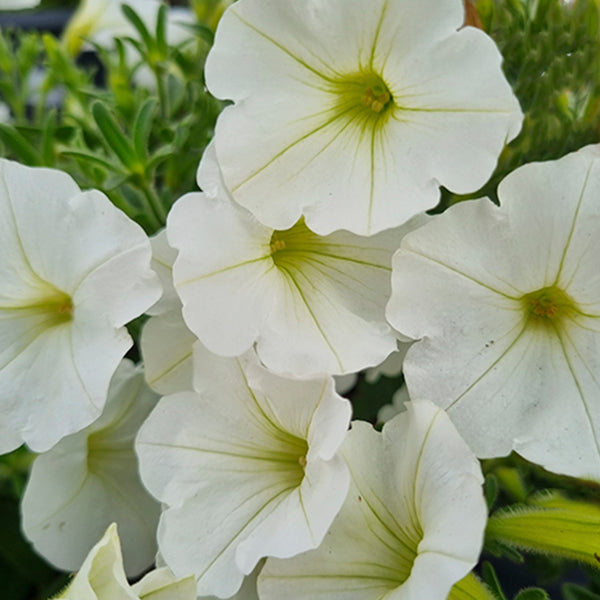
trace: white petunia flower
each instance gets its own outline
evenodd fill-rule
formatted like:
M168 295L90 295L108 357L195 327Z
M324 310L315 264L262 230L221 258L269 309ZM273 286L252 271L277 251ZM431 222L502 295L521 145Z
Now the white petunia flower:
M411 346L403 366L410 395L440 402L478 456L488 457L508 454L512 449L548 469L573 476L600 479L600 165L600 146L589 146L560 160L526 165L513 172L499 185L500 208L485 199L458 204L406 238L394 259L393 292L387 311L390 322L405 334L423 340Z
M136 444L141 466L142 479L149 490L168 507L161 517L158 534L160 552L167 565L177 574L194 573L198 582L198 594L229 597L239 589L244 575L252 571L262 556L288 557L318 545L345 499L349 482L348 472L337 451L346 434L351 412L350 404L334 393L332 377L304 381L283 379L262 368L251 354L235 359L218 358L196 344L194 358L195 392L175 394L162 399L140 431Z
M137 431L159 399L145 384L142 369L134 367L130 361L124 359L113 377L106 406L102 416L86 429L63 439L49 451L35 458L22 501L22 525L24 533L37 551L56 567L70 572L79 569L88 552L110 523L116 522L121 532L126 573L130 576L137 575L152 564L156 550L155 536L160 510L159 506L142 485L138 472L138 464L133 445Z
M258 579L258 589L260 600L380 600L445 600L452 586L469 572L477 562L482 545L487 512L481 486L483 480L479 464L444 412L427 401L407 404L408 410L387 423L380 434L365 422L354 422L341 450L351 472L352 484L345 503L318 549L284 561L269 558Z
M256 343L257 352L265 365L274 371L302 376L325 372L336 374L352 372L379 363L396 348L396 337L384 318L384 307L390 292L390 267L392 254L399 247L402 236L426 218L420 215L405 226L367 238L344 232L338 232L326 237L316 236L301 220L287 231L277 231L261 225L244 209L233 202L219 181L220 177L211 147L205 155L199 170L199 183L206 193L188 193L175 204L169 215L167 230L170 244L180 250L173 269L175 287L183 303L183 316L190 330L213 352L227 356L241 355Z
M501 57L493 41L479 30L469 27L459 30L464 20L462 0L303 0L239 0L222 16L206 66L207 87L219 98L234 101L220 116L216 128L216 150L226 183L236 201L251 211L260 222L275 229L290 229L304 214L308 227L323 236L342 228L365 236L400 224L438 203L440 184L458 193L472 192L484 184L491 174L504 144L517 135L523 120L519 105L500 69Z
M53 169L25 167L7 160L0 161L0 453L10 451L25 442L36 452L46 451L60 439L87 426L102 413L111 376L132 343L124 325L144 312L160 296L160 286L150 267L151 246L143 230L120 211L101 193L95 190L82 192L68 174Z
M122 556L116 524L112 523L108 528L101 539L90 551L81 568L67 587L54 600L196 600L194 578L177 579L166 569L160 569L150 572L132 588L128 584L122 565Z

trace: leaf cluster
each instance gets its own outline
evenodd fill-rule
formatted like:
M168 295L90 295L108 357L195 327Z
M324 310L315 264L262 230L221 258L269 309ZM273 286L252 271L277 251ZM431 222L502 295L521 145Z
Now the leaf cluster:
M109 51L98 46L75 61L61 41L48 34L0 31L0 97L9 106L14 122L0 125L0 151L2 155L28 165L59 168L71 174L82 188L95 188L104 191L117 206L151 233L163 226L169 208L178 197L194 188L195 174L200 157L212 134L216 117L223 106L204 89L203 66L212 38L211 31L200 25L190 31L190 39L178 46L167 44L166 30L167 6L160 9L156 30L150 32L138 15L124 6L125 15L136 29L136 37L115 40L116 51Z

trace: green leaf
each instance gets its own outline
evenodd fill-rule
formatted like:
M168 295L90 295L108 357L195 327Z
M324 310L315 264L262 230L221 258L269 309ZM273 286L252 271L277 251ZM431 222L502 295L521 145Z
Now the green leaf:
M157 49L160 55L167 58L168 52L168 43L166 38L167 22L167 7L165 4L161 4L158 12L156 28L156 43Z
M571 583L565 583L561 589L563 597L563 600L600 600L600 595L594 593L578 585Z
M156 99L151 97L146 100L142 105L136 115L133 128L134 142L134 148L139 161L144 161L147 155L147 151L148 141L156 109L158 103Z
M514 600L550 600L550 596L548 595L546 591L540 588L527 588L522 590L515 596Z
M25 164L31 166L41 166L43 163L42 157L30 142L13 127L0 123L0 138L8 148L14 153L16 158Z
M489 473L491 474L486 475L484 485L484 492L487 505L490 511L497 499L499 491L498 479L496 477L493 473Z
M116 120L105 104L100 101L95 101L92 106L92 114L101 133L108 146L110 147L121 162L131 172L138 172L139 168L136 154L132 145L122 132ZM127 6L123 4L123 9Z
M110 162L96 155L85 151L65 150L60 153L64 156L69 156L82 161L92 163L103 168L107 171L117 173L126 177L130 175L120 167L120 166Z
M148 51L154 50L156 46L155 42L141 18L138 15L131 7L126 4L122 4L121 9L124 15L127 19L134 27L138 32L144 43Z
M146 172L148 173L152 171L157 165L173 156L175 148L171 145L167 145L160 148L151 155L146 165Z
M496 574L492 564L486 561L482 565L482 577L484 581L493 593L494 593L498 600L507 600L503 592Z

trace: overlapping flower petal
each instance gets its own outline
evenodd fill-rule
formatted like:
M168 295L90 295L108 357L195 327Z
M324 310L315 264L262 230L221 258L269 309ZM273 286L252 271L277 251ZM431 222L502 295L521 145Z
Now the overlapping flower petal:
M408 410L388 422L380 434L365 422L354 422L343 447L343 455L351 471L352 483L346 502L319 548L285 561L269 558L259 577L259 595L262 600L288 599L317 600L377 600L382 598L398 600L444 600L453 584L466 575L477 562L481 549L487 510L481 488L482 478L479 464L442 410L427 402L407 404Z
M175 394L163 399L140 431L137 442L143 481L151 492L168 507L161 518L158 534L161 556L176 574L194 573L198 582L198 594L228 597L237 591L245 574L249 574L262 556L287 557L318 546L346 496L349 479L343 460L335 454L345 435L350 416L350 404L335 394L331 377L301 381L280 378L263 369L252 356L236 359L218 358L197 345L195 349L195 392Z
M33 544L34 548L52 564L63 570L74 571L79 569L89 551L110 523L116 522L120 530L126 571L129 576L138 575L152 564L156 550L155 534L160 510L159 506L142 485L138 472L138 462L134 452L133 442L139 428L157 402L157 396L145 385L142 370L126 360L121 363L112 380L107 404L101 417L84 430L64 438L49 451L37 457L33 464L29 480L22 499L22 525L25 535Z
M391 254L398 248L403 235L425 219L421 215L404 226L367 238L344 232L338 232L326 237L317 236L301 221L287 231L276 231L261 225L244 209L233 202L220 183L218 169L210 149L201 163L199 180L202 188L209 192L188 194L176 203L168 218L168 240L179 252L173 271L175 286L183 304L183 316L188 326L211 351L228 356L240 355L256 343L257 352L266 366L275 371L300 376L323 372L341 374L355 371L382 362L396 347L396 337L384 319L384 307L388 297Z

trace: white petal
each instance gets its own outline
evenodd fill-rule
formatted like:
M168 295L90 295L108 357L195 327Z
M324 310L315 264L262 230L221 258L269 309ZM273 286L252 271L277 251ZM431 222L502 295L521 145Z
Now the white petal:
M152 318L144 326L141 337L141 350L144 362L146 379L151 388L163 395L192 389L192 353L193 345L197 339L188 329L182 317L180 307Z
M500 68L501 56L491 40L479 31L468 28L457 31L463 19L462 4L456 0L389 2L385 0L354 2L351 8L339 1L325 3L315 0L302 3L246 0L233 5L224 15L207 61L207 85L215 95L235 102L221 113L216 127L215 146L226 184L236 200L251 211L262 223L279 230L291 227L303 213L310 228L323 236L342 228L365 236L400 224L438 202L440 183L459 192L474 191L490 177L504 144L518 133L522 119L520 108ZM340 104L340 83L355 80L365 73L374 73L388 88L394 100L380 120L358 105Z
M116 524L111 524L102 538L90 551L79 571L66 589L58 598L64 600L139 600L128 585L122 564L122 558Z
M240 586L244 575L249 573L264 555L289 556L318 545L344 499L348 483L346 468L334 454L344 436L350 416L349 404L334 393L332 379L301 381L282 380L262 369L251 356L240 359L225 359L212 355L198 345L195 349L195 386L199 394L183 393L170 396L161 401L140 432L137 442L143 480L155 496L172 507L164 511L159 528L159 544L162 556L176 574L196 573L199 595L231 596ZM307 462L304 473L301 461Z
M406 237L394 259L393 294L387 309L388 318L402 333L423 340L410 348L405 361L405 377L412 398L427 398L445 407L462 434L479 456L486 457L508 454L512 449L552 470L578 477L600 478L600 413L597 409L600 332L600 305L597 294L600 275L595 249L600 217L597 200L600 189L600 151L593 145L556 161L526 165L509 175L499 186L500 209L482 199L453 207L421 229ZM556 322L530 323L524 295L549 287L558 287L572 299L576 309Z
M315 235L299 222L291 231L301 239L302 249L294 250L291 242L288 254L276 256L271 246L272 235L280 235L283 240L287 232L275 232L257 223L249 213L236 205L220 186L217 168L211 153L206 152L199 170L201 183L213 195L189 194L178 201L169 215L168 232L170 243L180 251L174 266L175 285L183 303L183 316L188 326L211 351L224 356L238 356L256 343L259 356L266 366L276 372L304 376L325 372L340 374L355 371L382 361L396 346L395 336L384 320L384 305L389 295L389 268L391 254L398 246L403 235L422 223L426 219L420 215L403 226L366 239L346 232L338 232L324 238Z
M0 167L0 254L4 258L0 263L0 407L7 420L3 427L10 428L36 451L45 451L63 437L86 426L99 415L105 402L110 379L131 341L123 325L138 316L156 300L159 290L155 275L149 269L150 250L148 240L142 229L118 210L99 191L82 192L67 174L51 169L26 167L2 159Z
M131 589L138 595L140 600L196 600L196 587L194 578L192 576L182 579L175 578L169 569L165 567L164 568L156 569L147 574L137 583Z
M353 482L347 500L319 549L285 561L269 559L259 578L259 596L264 600L284 597L301 599L364 600L386 598L402 600L445 599L452 585L466 574L477 561L482 543L486 509L481 490L482 477L477 461L453 428L445 413L428 403L409 404L408 411L388 422L380 435L365 423L355 422L342 450L352 474Z
M108 524L116 522L120 527L127 574L131 576L138 574L152 563L156 549L155 537L159 508L139 481L137 460L133 451L133 440L137 430L156 402L156 396L143 384L143 374L128 361L123 361L112 380L107 405L101 418L85 430L65 438L49 451L37 457L34 462L22 502L23 530L38 552L59 569L74 571L79 569L86 555Z
M163 292L160 300L145 312L153 316L161 314L180 307L180 302L173 284L172 271L173 264L177 255L177 251L168 245L166 229L163 229L149 240L152 247L152 267L159 277Z

